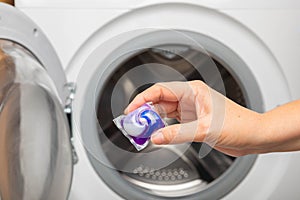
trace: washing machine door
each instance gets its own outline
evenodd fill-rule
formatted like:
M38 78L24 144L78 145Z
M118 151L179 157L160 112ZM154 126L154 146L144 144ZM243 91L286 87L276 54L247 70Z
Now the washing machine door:
M62 101L66 96L63 89L65 82L64 74L58 58L55 53L49 42L39 28L18 10L13 7L0 3L0 200L34 200L67 199L71 182L73 165L72 158L72 150L70 142L70 129L67 118L64 111Z

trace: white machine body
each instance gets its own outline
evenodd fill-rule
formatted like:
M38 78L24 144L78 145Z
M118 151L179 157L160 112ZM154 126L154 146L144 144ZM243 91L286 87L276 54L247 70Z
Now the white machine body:
M263 1L257 0L159 0L87 0L83 1L75 0L15 0L15 6L32 19L47 35L59 57L65 70L68 81L76 82L82 80L80 72L87 58L97 47L120 33L142 28L157 28L166 29L179 28L202 33L221 42L234 51L251 69L261 90L264 102L263 111L269 110L281 104L300 98L300 83L299 79L300 47L300 0L267 0ZM300 194L298 187L300 183L299 173L300 159L300 152L291 153L277 153L265 155L259 155L253 166L243 181L222 199L298 199ZM85 147L80 141L80 130L76 125L73 129L75 133L74 144L80 161L74 167L73 181L69 198L71 200L94 199L123 199L118 195L97 175L87 156ZM178 16L170 18L161 18L158 22L156 16L167 16L167 10L155 10L156 6L170 5L179 11ZM188 13L186 7L196 7L205 11L192 21L194 11ZM104 32L94 40L88 39L100 33L103 28ZM78 83L82 90L88 87L86 83ZM125 15L141 8L143 10L129 16ZM258 46L267 50L252 52ZM99 58L104 57L112 50L108 49ZM83 97L78 97L78 105L84 101ZM270 65L274 64L274 70L263 65ZM279 78L278 83L274 82L273 76ZM269 62L265 57L272 57L273 61ZM232 35L231 31L241 33ZM118 44L111 44L113 49ZM169 9L170 15L173 9ZM117 19L120 15L122 19ZM226 16L223 21L222 16Z

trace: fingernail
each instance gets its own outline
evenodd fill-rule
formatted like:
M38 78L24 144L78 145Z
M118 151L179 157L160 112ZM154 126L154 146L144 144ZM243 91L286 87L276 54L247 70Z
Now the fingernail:
M157 132L153 133L151 137L151 141L155 144L164 144L165 139L161 131L159 129Z
M129 112L129 110L130 104L125 108L124 113L124 114L128 114Z

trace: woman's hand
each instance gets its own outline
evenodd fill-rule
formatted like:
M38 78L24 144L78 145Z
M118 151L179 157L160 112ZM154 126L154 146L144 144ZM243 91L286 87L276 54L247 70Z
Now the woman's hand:
M234 156L239 156L248 154L263 153L274 151L287 151L300 149L300 128L298 128L298 136L293 128L292 135L286 134L284 138L281 133L281 139L277 138L275 133L280 127L275 126L278 124L276 120L280 120L281 116L277 112L262 114L247 109L237 104L209 87L201 81L192 81L190 82L178 82L158 83L136 96L134 100L130 103L125 111L125 115L147 102L153 102L157 110L163 117L176 118L181 124L171 125L161 129L152 135L151 139L153 143L158 144L180 143L187 142L203 142L207 143L214 148L224 153ZM298 143L294 142L291 147L286 148L286 144L282 144L283 141L293 141L289 136L297 139ZM300 108L300 101L297 106Z

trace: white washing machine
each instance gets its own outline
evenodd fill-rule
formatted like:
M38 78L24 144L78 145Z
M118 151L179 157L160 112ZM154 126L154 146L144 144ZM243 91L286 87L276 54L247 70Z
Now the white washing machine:
M112 119L121 113L130 100L139 92L156 82L163 81L201 79L233 100L256 111L263 112L294 99L300 98L300 82L298 76L300 58L297 54L300 50L300 2L296 0L281 1L277 0L217 1L202 0L160 1L145 0L103 1L89 0L83 1L15 0L16 8L0 4L0 47L14 62L5 63L15 69L3 68L5 73L13 76L0 77L1 88L0 133L0 194L3 199L69 199L73 200L90 199L236 199L298 199L300 194L298 187L300 180L299 172L300 152L255 155L233 158L211 149L203 144L187 144L158 147L152 145L138 154L113 125ZM72 127L71 135L68 131L68 121L64 115L63 107Z

